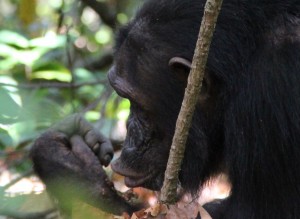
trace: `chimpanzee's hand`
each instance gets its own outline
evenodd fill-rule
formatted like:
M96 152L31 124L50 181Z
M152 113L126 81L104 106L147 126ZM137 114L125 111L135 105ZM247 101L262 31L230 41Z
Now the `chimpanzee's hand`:
M107 166L113 157L113 149L110 142L99 133L93 129L91 125L79 115L73 115L55 125L48 131L41 135L35 142L31 152L31 156L34 164L34 168L36 172L44 182L51 194L57 198L62 208L68 208L73 197L78 198L104 210L116 214L120 214L125 211L130 213L135 209L125 201L122 197L118 196L112 184L107 177L101 165Z
M89 146L99 159L102 165L107 166L112 159L113 155L113 148L109 140L104 137L101 133L94 129L92 125L85 120L80 114L75 114L68 117L62 121L54 125L50 130L51 130L63 133L67 136L70 140L72 136L77 135L81 136L87 146Z

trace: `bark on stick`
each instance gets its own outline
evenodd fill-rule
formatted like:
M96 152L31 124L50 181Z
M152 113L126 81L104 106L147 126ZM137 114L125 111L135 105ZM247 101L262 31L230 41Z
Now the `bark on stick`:
M184 155L186 142L192 119L194 112L201 88L207 60L209 49L216 23L222 3L222 0L207 0L204 11L203 17L192 63L192 67L188 78L188 82L181 108L176 124L176 127L171 148L163 185L160 198L162 203L173 204L177 201L177 195L178 175Z

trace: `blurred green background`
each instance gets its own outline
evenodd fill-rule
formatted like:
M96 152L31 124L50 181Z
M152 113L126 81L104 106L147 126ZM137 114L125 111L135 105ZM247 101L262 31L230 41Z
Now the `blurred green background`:
M129 102L117 96L108 83L106 74L113 61L114 34L119 26L128 22L136 9L143 1L139 0L0 0L0 143L0 218L51 218L48 214L53 212L47 199L43 199L44 188L34 175L28 155L29 150L35 138L57 121L75 112L83 113L87 120L91 122L107 136L114 140L119 141L125 136L124 124L129 112Z

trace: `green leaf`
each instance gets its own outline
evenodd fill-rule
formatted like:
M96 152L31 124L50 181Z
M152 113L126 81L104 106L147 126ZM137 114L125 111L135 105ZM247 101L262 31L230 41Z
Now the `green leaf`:
M25 50L23 51L18 51L15 55L15 59L20 63L31 66L34 62L40 59L41 57L46 51L38 50Z
M105 111L106 109L105 115L110 119L117 119L116 116L117 107L116 103L117 97L116 93L113 93L108 100L106 104L106 108Z
M64 47L66 43L66 38L65 36L61 36L49 34L48 34L44 37L37 38L30 40L30 46L33 47L42 47L46 48L53 49L61 47Z
M72 78L71 75L70 71L64 66L61 64L57 62L45 62L43 63L39 63L34 66L33 67L32 79L39 79L56 80L64 82L70 82Z
M102 26L100 30L95 34L95 39L98 43L103 44L109 44L107 43L111 42L113 33L112 32L111 28L108 28L110 27L103 25L105 26Z
M33 65L32 70L33 72L44 71L50 71L48 70L54 71L69 72L69 70L64 66L60 63L58 62L52 61L48 61L50 62L38 62Z
M10 70L18 64L17 60L13 58L6 58L8 59L1 60L0 63L0 70L1 70L6 71ZM1 74L2 72L0 71L0 72Z
M87 111L89 112L85 113L85 119L86 119L91 122L93 122L98 121L100 117L100 113L97 111Z
M9 93L7 90L0 87L0 103L3 103L1 104L0 105L0 123L5 124L9 124L16 120L19 115L20 109L21 109L20 107L9 94Z
M18 51L14 48L8 45L0 43L0 56L5 57L14 57L17 52Z
M95 77L93 73L86 69L82 68L76 68L74 72L76 76L77 81L80 82L86 82L88 81L95 80Z
M12 146L12 141L13 143L12 139L7 130L0 128L0 149L2 149L2 150L6 148L7 147Z
M5 209L7 211L12 210L10 211L15 211L17 209L21 207L22 203L24 203L25 199L25 196L18 196L16 197L11 197L13 198L6 197L2 198L5 200L2 200L3 206L1 206L1 210Z
M128 117L130 113L130 101L127 99L122 99L118 106L117 111L117 118L120 120L127 120Z
M106 110L106 115L110 118L124 120L126 120L129 115L130 102L126 99L121 98L114 93L113 94L110 98L107 103Z
M130 106L130 101L128 99L122 98L122 99L119 104L118 106L118 110L129 110Z
M29 46L29 41L25 37L20 34L19 33L7 30L4 30L0 31L0 43L11 45L22 48L28 48Z

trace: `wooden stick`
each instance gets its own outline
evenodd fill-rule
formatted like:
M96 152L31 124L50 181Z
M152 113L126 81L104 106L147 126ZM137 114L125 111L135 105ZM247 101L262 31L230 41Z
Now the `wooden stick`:
M222 3L222 0L207 0L204 11L204 13L197 42L193 59L191 70L188 78L188 82L181 108L176 124L176 127L171 148L163 185L160 198L162 203L173 204L177 201L177 195L178 175L184 155L185 147L192 119L201 88L207 60L209 49L216 23Z

